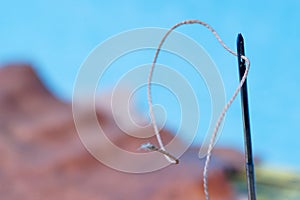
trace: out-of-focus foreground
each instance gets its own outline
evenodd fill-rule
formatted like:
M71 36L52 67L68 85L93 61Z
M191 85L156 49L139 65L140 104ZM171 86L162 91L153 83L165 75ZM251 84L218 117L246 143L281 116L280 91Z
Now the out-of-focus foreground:
M90 199L182 199L204 199L202 177L203 161L198 159L196 149L189 149L180 159L180 165L172 165L159 171L143 174L132 174L119 172L104 165L92 157L84 147L77 134L73 120L71 105L55 98L44 86L30 65L14 64L0 68L0 157L1 161L0 168L0 199L8 199L13 200L22 199L27 200L42 199L46 200L55 199L73 200ZM239 184L239 178L233 179L244 172L244 158L242 154L232 149L226 148L216 148L214 152L209 172L209 188L211 199L230 200L240 198L245 187ZM124 149L137 152L137 148L143 143L147 141L155 143L155 138L140 139L131 137L121 131L114 122L111 113L99 106L97 112L98 120L102 127L110 132L108 136L113 143ZM169 141L174 137L166 129L162 134L164 141ZM295 179L294 183L299 185L299 179ZM86 120L83 115L82 120Z

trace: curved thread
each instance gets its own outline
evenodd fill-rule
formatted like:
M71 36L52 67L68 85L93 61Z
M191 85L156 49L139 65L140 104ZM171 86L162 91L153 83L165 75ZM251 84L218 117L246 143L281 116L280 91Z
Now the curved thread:
M211 31L214 35L220 44L229 52L235 56L238 54L232 50L228 47L225 44L215 30L208 24L199 20L187 20L176 24L168 30L162 39L156 51L149 74L148 79L147 95L151 121L160 149L166 152L164 145L161 138L153 111L153 106L151 94L151 82L155 65L157 61L158 56L162 46L168 36L172 31L180 26L188 24L198 24L202 25ZM206 200L209 200L208 183L207 179L208 177L208 169L211 156L211 152L213 148L216 138L218 131L227 111L235 99L242 87L247 77L249 70L250 66L250 62L247 57L242 55L241 58L245 60L247 64L245 72L239 84L234 93L223 109L218 119L213 132L209 145L208 149L204 168L203 173L203 183L205 196ZM173 163L177 162L172 159L169 156L165 155L165 157L169 162Z

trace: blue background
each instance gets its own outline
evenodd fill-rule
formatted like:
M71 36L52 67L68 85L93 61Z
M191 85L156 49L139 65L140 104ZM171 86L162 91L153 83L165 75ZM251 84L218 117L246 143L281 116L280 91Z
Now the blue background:
M246 54L251 60L252 66L248 80L254 152L268 164L275 166L292 168L300 171L299 149L300 145L299 116L300 112L299 77L300 70L299 61L300 31L299 27L300 11L300 2L295 0L277 1L225 1L172 1L117 1L113 0L104 2L92 0L42 1L38 0L18 1L1 1L0 8L0 62L3 64L14 61L26 61L34 64L40 75L51 91L61 98L67 101L71 100L73 85L79 67L92 49L111 36L130 29L146 27L159 27L168 28L180 21L187 19L199 19L207 22L215 28L228 45L235 50L235 45L237 33L243 33L246 43ZM222 76L226 90L227 98L232 94L238 82L237 76L236 59L223 50L210 33L202 27L192 26L177 30L188 35L201 44L209 53L217 65ZM230 110L226 118L226 122L218 145L228 145L241 149L243 145L240 104L239 98ZM176 122L176 115L168 114L170 124ZM149 54L144 63L151 62L153 54ZM199 145L202 138L201 133L194 144ZM146 109L142 102L141 109ZM210 107L204 103L203 107Z

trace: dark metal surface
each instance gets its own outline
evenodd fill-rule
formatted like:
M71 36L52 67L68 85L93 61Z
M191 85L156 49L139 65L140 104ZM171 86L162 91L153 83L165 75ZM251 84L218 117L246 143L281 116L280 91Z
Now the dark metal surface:
M251 134L250 128L249 107L248 101L247 84L247 80L246 80L241 90L241 101L243 114L244 134L245 149L246 169L247 182L248 192L248 199L251 200L256 200L255 178L254 165L252 149ZM239 70L239 74L240 80L241 80L243 76L246 69L245 60L241 59L241 55L245 55L244 46L244 40L242 35L238 33L237 42L238 66Z

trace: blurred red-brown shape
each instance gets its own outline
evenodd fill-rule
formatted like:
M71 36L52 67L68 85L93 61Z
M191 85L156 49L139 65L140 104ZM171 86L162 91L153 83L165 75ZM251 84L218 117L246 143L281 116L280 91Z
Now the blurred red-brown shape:
M71 104L59 100L48 91L30 65L22 64L11 64L0 68L0 199L19 200L33 200L37 199L50 200L54 199L71 200L107 199L111 200L126 199L136 200L185 199L193 200L204 199L202 175L204 160L199 160L197 149L190 148L181 158L179 165L171 165L161 170L143 174L130 174L117 171L102 164L90 155L81 142L75 128L72 112ZM215 148L209 172L209 192L212 200L235 200L235 193L228 177L229 173L241 171L243 167L243 155L235 150L222 148ZM129 136L121 131L114 122L110 112L98 108L97 112L98 119L108 135L111 141L120 147L134 152L142 143L149 141L155 143L155 138L145 139L140 139ZM163 130L162 139L167 142L174 137L169 131Z

